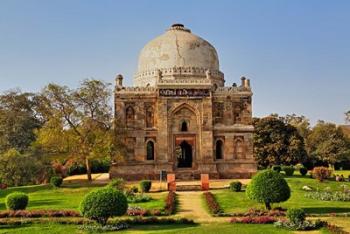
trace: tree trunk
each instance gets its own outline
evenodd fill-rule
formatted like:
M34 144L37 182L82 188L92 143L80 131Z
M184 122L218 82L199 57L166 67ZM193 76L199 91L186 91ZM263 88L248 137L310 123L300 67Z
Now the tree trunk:
M91 171L89 159L87 158L86 157L85 161L87 172L87 177L88 181L92 181Z
M271 206L269 202L265 202L266 209L271 210Z

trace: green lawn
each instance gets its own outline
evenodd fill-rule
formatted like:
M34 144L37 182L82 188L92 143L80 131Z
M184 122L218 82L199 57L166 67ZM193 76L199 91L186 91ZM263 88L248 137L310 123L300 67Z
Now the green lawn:
M124 231L112 232L107 233L111 233L129 234L130 233L135 234L140 233L149 234L153 233L158 234L162 233L171 234L179 234L177 233L186 234L229 234L233 233L246 234L252 234L267 233L272 234L277 233L282 234L289 233L293 233L288 231L280 229L274 228L273 225L265 225L231 224L226 223L222 224L214 223L213 224L195 225L145 225L135 226L129 229ZM48 224L46 225L37 225L14 227L0 227L0 233L17 233L40 234L49 233L53 234L64 233L87 233L85 232L79 231L75 225L70 225Z
M306 192L302 190L302 187L306 185L315 188L323 189L327 187L334 189L341 189L340 187L342 184L350 187L350 182L344 182L326 181L321 183L314 179L307 177L297 176L293 176L295 177L286 178L290 187L292 191L291 198L286 202L278 204L274 204L274 206L281 206L285 208L297 207L302 208L309 213L325 213L350 212L350 202L323 201L310 199L305 197L304 195ZM225 212L240 212L245 211L249 208L258 208L263 206L253 201L250 201L246 196L244 192L240 192L236 193L228 190L218 190L214 192L219 203Z
M80 203L85 194L94 189L97 189L94 187L65 187L56 189L51 187L50 185L37 185L35 186L27 186L10 188L6 190L0 190L0 210L5 210L5 203L4 205L6 195L12 192L17 191L21 191L27 193L29 196L29 202L28 209L78 209ZM129 204L129 206L137 206L145 208L150 209L150 208L159 209L163 208L165 199L166 193L150 193L149 195L154 199L148 202L143 203Z

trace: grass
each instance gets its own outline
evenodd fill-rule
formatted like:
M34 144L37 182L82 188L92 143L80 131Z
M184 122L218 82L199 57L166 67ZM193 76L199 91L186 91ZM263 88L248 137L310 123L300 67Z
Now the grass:
M306 191L302 190L302 187L306 185L316 189L323 189L329 187L333 190L340 190L342 185L346 185L350 187L350 182L344 182L326 181L321 183L314 179L312 179L306 176L304 177L296 175L296 176L286 178L291 189L292 190L291 197L288 201L278 204L274 204L274 206L281 206L285 208L302 208L308 213L329 213L350 212L350 202L332 201L324 201L305 198ZM214 192L216 197L220 205L225 212L240 212L245 211L249 208L264 208L261 204L252 201L247 198L244 192L239 192L235 193L228 190L218 190Z
M250 234L268 233L270 234L279 233L283 234L288 233L293 233L288 231L275 228L271 225L263 225L241 224L230 224L226 223L222 224L214 223L215 224L191 225L177 224L167 225L138 225L131 228L127 230L115 232L109 232L107 233L134 234L140 233L149 234L158 234L162 233L171 234L205 234L209 233L214 234L227 234L231 233ZM56 233L87 233L82 231L78 230L77 226L73 225L45 224L46 225L42 225L20 226L14 226L0 227L0 233L12 233L17 234L24 233L33 234Z
M34 186L30 186L16 187L10 188L6 190L0 190L0 210L5 210L5 199L6 195L12 192L17 191L26 192L29 196L29 204L27 209L70 209L77 210L81 201L85 194L96 188L96 186L84 187L71 186L67 187L57 188L53 188L49 185L38 185ZM163 208L165 199L166 193L150 193L149 195L153 198L152 201L134 204L130 204L130 206L136 206L148 209L159 209Z

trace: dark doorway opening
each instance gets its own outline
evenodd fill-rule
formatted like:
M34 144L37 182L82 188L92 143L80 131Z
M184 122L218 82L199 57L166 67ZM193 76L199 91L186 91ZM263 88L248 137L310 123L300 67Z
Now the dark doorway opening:
M182 141L180 144L181 149L181 153L178 158L178 167L181 168L191 168L192 166L192 146L186 141Z
M215 151L216 155L216 159L222 159L223 157L223 142L220 140L219 139L216 143L216 153Z

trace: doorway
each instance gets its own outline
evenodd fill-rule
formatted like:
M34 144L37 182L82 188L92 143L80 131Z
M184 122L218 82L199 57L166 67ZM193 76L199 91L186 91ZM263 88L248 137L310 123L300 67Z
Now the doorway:
M190 144L185 140L181 142L179 146L180 146L181 149L180 154L178 157L178 168L191 168L192 166L192 148L191 144Z

